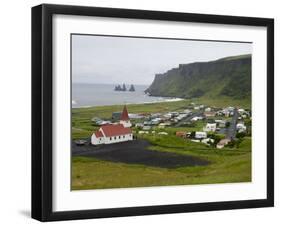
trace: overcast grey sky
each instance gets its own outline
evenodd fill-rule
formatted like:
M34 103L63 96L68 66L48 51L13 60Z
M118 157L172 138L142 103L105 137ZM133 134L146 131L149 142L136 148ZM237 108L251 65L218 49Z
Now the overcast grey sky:
M72 35L72 82L77 83L116 84L122 83L131 84L151 84L156 73L163 73L172 68L176 67L180 64L202 61L206 61L215 60L224 57L244 54L248 54L252 52L252 45L247 43L214 42L206 41L175 40L159 39L137 38L115 37L84 35Z

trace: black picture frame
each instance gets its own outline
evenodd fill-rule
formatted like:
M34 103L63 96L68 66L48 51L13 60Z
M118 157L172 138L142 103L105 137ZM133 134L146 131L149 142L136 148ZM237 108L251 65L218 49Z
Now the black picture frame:
M43 4L32 8L32 218L43 221L71 220L75 219L98 218L130 216L140 215L161 214L202 211L221 210L251 208L274 206L274 20L266 18L240 17L234 16L211 15L169 12L136 10L128 9L108 8L73 6ZM234 25L261 26L267 28L267 199L231 201L188 204L172 204L168 205L102 209L88 210L79 210L56 212L52 210L52 114L53 107L52 80L52 18L54 14L91 16L136 19L189 22Z

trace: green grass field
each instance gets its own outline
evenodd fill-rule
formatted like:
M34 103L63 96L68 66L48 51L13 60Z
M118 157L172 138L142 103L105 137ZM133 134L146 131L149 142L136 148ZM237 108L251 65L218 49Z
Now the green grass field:
M200 122L193 128L188 127L170 128L160 129L169 133L169 136L151 135L144 135L140 138L147 139L151 144L150 149L163 152L172 152L187 155L191 155L208 160L212 163L206 166L184 167L173 169L169 169L130 164L118 163L109 162L87 157L72 157L72 190L132 187L159 186L173 185L194 184L229 183L240 182L251 182L251 137L245 137L239 145L239 147L218 149L207 146L201 143L195 143L175 136L175 132L180 130L189 131L202 128L203 124ZM93 126L91 122L91 117L99 117L105 119L110 119L112 112L122 110L122 106L102 106L98 107L73 109L72 114L72 138L77 139L89 137L98 127ZM134 105L127 105L129 113L142 113L165 112L185 109L192 100L183 100L183 101L159 103ZM216 106L235 105L224 101L220 102L215 102ZM245 103L236 104L244 108L251 107ZM157 128L156 131L161 131Z
M174 169L168 169L129 164L118 163L114 163L106 161L102 161L94 158L78 157L73 157L72 180L72 189L76 190L87 189L115 188L128 187L161 186L173 185L196 184L230 183L241 182L251 182L251 138L246 138L241 144L241 148L237 149L225 149L221 150L210 148L200 144L188 142L184 143L175 141L172 143L166 138L160 138L150 148L158 151L165 151L191 155L210 160L211 164L207 166L185 167Z

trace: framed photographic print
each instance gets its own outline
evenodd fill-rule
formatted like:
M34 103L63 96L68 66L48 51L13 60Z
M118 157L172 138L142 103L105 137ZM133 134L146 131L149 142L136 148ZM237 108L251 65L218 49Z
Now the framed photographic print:
M46 221L127 216L245 208L268 207L274 205L274 42L274 23L273 19L122 9L55 5L43 5L32 7L32 217L41 221Z

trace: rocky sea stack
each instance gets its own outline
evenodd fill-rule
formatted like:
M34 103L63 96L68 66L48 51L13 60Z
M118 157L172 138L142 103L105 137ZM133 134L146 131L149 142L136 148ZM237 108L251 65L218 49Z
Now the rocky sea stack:
M114 89L114 91L127 91L134 92L135 90L135 88L133 84L132 83L130 87L128 90L125 84L121 85L123 86L119 85L116 85Z

